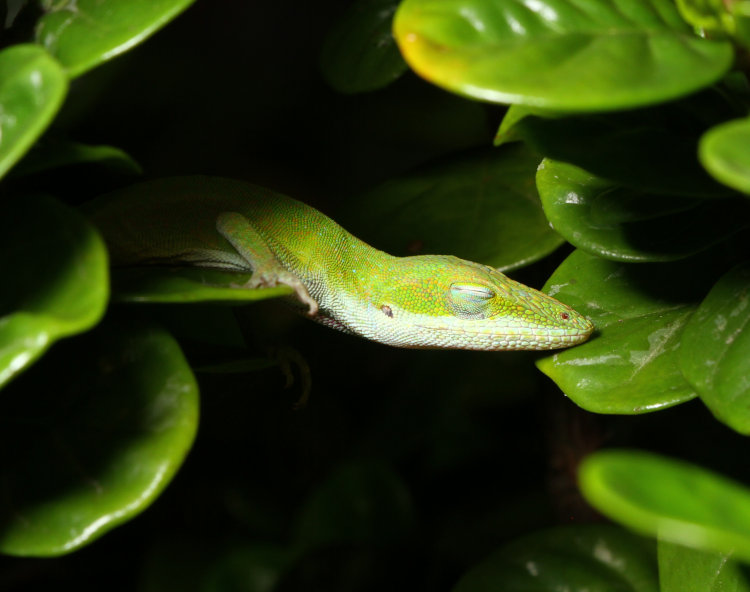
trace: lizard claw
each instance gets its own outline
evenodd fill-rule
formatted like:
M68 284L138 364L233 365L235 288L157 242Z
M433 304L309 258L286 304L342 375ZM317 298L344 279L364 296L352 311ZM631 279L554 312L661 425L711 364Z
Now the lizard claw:
M299 301L308 307L308 316L312 317L316 316L319 310L318 304L310 295L303 283L296 277L290 274L281 275L276 273L259 272L255 272L252 277L247 283L245 287L251 289L263 287L275 287L280 284L290 286L294 291Z
M298 297L303 303L308 305L308 316L312 317L316 316L319 310L318 304L309 294L304 286L302 286L302 291L295 288Z

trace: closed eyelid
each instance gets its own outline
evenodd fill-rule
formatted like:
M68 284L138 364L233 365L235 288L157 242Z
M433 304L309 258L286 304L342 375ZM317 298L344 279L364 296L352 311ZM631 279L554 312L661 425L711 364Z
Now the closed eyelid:
M454 315L463 319L486 319L492 312L492 303L495 296L495 292L489 288L480 284L468 283L455 283L450 286L450 290L448 296L448 303Z
M461 284L455 283L450 286L451 291L470 297L486 300L493 298L496 294L492 290L483 286L468 284Z

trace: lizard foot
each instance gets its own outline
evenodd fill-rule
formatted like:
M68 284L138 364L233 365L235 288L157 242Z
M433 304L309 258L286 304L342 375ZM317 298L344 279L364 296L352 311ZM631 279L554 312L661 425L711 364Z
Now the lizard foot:
M308 307L308 315L312 317L317 315L319 309L318 304L310 295L303 283L295 276L287 272L280 273L272 272L264 272L258 269L253 275L249 281L245 284L244 288L253 289L263 287L275 287L280 284L289 286L294 290L298 300Z

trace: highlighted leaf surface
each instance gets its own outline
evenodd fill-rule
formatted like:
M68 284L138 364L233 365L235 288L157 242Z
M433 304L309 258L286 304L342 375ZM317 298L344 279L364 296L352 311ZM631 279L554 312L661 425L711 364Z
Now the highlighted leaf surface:
M9 388L0 402L4 494L0 508L0 551L20 556L51 556L67 553L91 542L109 530L135 516L153 502L175 474L191 445L198 427L198 394L195 379L175 340L164 331L143 326L125 328L112 323L76 340L48 355L39 371L26 374Z
M651 104L682 96L708 85L720 78L730 67L733 54L730 42L701 39L682 18L671 0L537 0L533 2L517 0L405 0L399 8L394 24L395 35L407 63L421 76L447 89L473 98L502 103L517 103L555 109L592 111L633 107Z
M477 152L461 158L439 163L389 181L351 202L351 209L344 213L344 226L354 234L375 247L399 256L419 254L450 254L505 270L518 268L544 257L561 245L564 241L549 225L544 215L534 181L535 173L539 160L538 155L518 144L494 150Z
M744 435L750 434L750 333L747 329L750 324L750 264L746 263L730 271L718 281L700 305L685 329L680 357L680 366L685 377L697 390L702 400L717 418Z
M663 540L710 551L731 553L748 562L750 557L750 489L714 473L687 463L638 451L609 450L600 452L588 457L581 466L579 476L581 490L588 501L604 514L639 532L656 536Z
M573 245L588 252L611 260L636 262L677 260L696 253L724 240L734 232L750 225L750 208L745 200L707 200L654 194L626 187L591 174L575 166L545 158L538 170L537 183L546 215L553 227Z
M647 540L610 525L586 525L561 528L535 533L521 538L501 548L463 576L452 592L493 592L501 590L505 592L557 592L562 590L594 592L655 592L659 590L658 577L653 552L653 544Z
M669 407L694 398L696 391L684 378L678 362L681 334L716 273L709 257L688 259L673 263L632 265L612 262L589 255L579 250L567 258L546 283L544 291L566 303L587 316L595 323L596 331L588 342L541 359L536 363L575 403L587 410L599 413L636 414Z
M104 313L109 293L107 259L104 243L91 225L76 211L48 197L26 197L0 207L0 244L4 256L0 261L0 273L4 279L0 299L0 385L5 383L37 359L57 339L84 331L95 325Z
M17 45L0 51L0 178L4 175L23 155L47 127L60 107L67 90L67 78L59 63L41 48L35 45Z
M53 2L45 2L47 12L39 21L36 31L37 40L65 66L70 76L74 77L128 50L150 36L188 7L195 0L62 0Z

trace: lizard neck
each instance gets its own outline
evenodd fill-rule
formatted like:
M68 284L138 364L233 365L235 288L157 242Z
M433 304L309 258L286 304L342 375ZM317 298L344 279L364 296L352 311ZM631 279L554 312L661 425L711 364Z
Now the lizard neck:
M328 263L323 269L316 270L307 280L308 289L319 304L324 315L334 319L347 328L339 327L349 332L360 333L351 324L365 312L378 304L388 281L396 271L400 259L374 248L353 236L349 235L345 241L340 241L333 253L327 253Z

